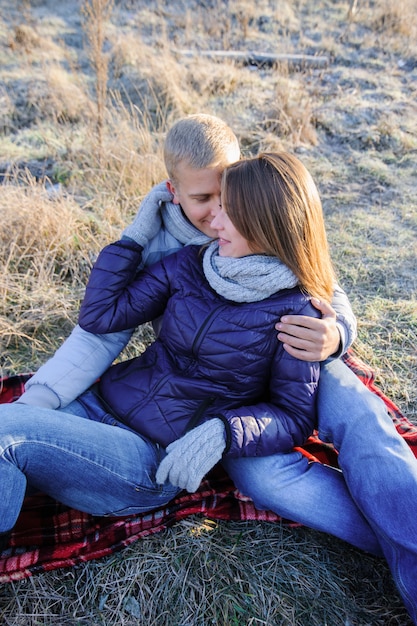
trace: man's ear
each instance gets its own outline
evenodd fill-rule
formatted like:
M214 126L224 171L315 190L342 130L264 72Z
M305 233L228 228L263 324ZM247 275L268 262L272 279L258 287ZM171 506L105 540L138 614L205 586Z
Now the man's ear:
M173 196L172 203L176 204L180 204L180 201L177 192L176 188L173 183L170 179L168 179L166 184L168 189Z

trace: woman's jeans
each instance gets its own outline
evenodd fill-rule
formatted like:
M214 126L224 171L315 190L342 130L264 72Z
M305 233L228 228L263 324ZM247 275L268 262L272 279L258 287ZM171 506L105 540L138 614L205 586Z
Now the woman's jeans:
M405 605L417 625L417 460L405 442L397 432L381 400L366 388L354 373L340 359L324 363L321 372L318 401L319 435L322 440L333 443L339 452L338 462L344 473L319 463L310 463L298 452L261 458L226 459L224 463L226 469L240 491L251 498L259 509L271 510L286 518L334 535L374 554L384 554Z
M224 465L240 491L251 498L258 508L272 510L283 517L331 534L372 553L385 556L408 611L417 625L417 461L402 438L397 433L382 401L369 391L341 361L335 360L323 365L319 388L319 435L323 440L333 442L338 450L341 471L318 463L310 463L298 452L259 458L225 459ZM60 412L17 403L0 405L0 477L2 488L0 507L0 532L13 528L19 514L28 483L71 507L96 515L124 515L144 512L165 504L180 491L169 484L155 485L155 472L165 451L135 433L108 414L90 390Z
M13 528L19 514L28 485L44 492L59 501L73 508L98 516L117 516L141 513L165 504L175 497L179 489L169 484L157 485L155 481L155 472L166 451L115 420L100 404L93 392L89 391L62 410L53 410L17 403L0 405L0 472L1 490L0 513L0 532Z

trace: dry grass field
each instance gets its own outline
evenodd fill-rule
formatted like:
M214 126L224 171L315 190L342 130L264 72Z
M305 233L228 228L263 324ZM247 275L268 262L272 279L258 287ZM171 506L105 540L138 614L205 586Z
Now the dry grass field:
M218 114L234 128L246 156L268 149L294 151L312 171L321 192L332 252L340 281L350 296L359 323L358 354L375 368L378 385L417 424L417 6L414 0L358 0L357 4L336 0L172 0L0 0L0 285L0 370L3 375L33 371L57 348L73 327L89 270L99 248L119 235L150 187L166 176L161 156L164 134L174 120L193 112ZM152 626L406 626L410 623L384 562L309 529L257 523L216 523L196 518L140 542L113 557L3 586L0 590L0 623L9 626L49 625ZM289 55L271 64L255 65L247 60L254 53ZM152 336L148 328L138 331L128 354L141 351ZM236 59L209 51L252 53Z

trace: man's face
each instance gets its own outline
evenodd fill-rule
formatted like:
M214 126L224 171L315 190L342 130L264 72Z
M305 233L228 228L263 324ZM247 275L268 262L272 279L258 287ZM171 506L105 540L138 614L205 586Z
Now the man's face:
M195 227L206 235L215 238L218 232L210 227L213 217L219 211L220 199L220 188L222 168L216 168L196 169L181 163L177 169L177 183L168 182L168 187L174 196L173 203L180 204L187 218Z

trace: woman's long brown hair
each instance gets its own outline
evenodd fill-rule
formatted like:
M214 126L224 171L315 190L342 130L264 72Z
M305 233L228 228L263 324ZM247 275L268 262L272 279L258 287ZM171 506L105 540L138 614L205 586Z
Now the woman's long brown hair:
M222 204L235 227L247 240L253 250L277 257L293 271L303 289L313 296L331 301L334 289L335 277L328 246L321 203L317 188L310 174L300 160L288 153L263 153L256 157L240 161L226 168L222 180Z

